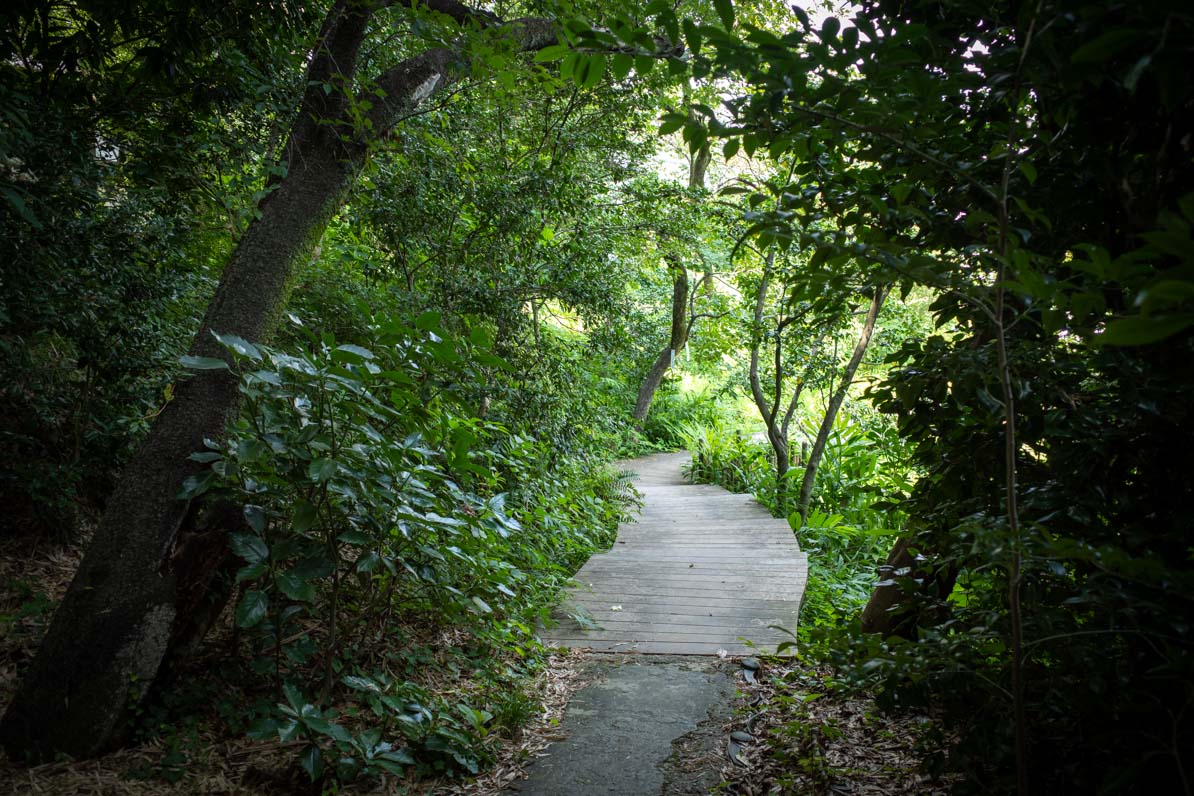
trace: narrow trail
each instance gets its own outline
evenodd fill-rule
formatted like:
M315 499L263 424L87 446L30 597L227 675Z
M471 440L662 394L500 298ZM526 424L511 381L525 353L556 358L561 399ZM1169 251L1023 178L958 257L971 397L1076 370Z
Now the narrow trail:
M611 551L593 556L577 574L576 584L556 614L561 623L543 634L548 644L597 652L586 662L592 682L572 697L562 725L567 735L529 767L528 778L514 787L524 796L659 796L694 796L707 793L718 781L718 766L684 764L695 748L713 762L724 752L723 723L731 711L737 665L728 657L774 651L777 644L793 637L769 626L778 625L794 634L808 563L786 521L774 518L748 495L735 495L719 487L686 485L680 471L689 454L658 454L625 462L645 500L637 521L622 524Z
M686 484L680 471L688 453L670 453L639 458L623 463L635 473L634 483L645 499L637 521L621 525L611 551L593 556L576 575L577 583L555 615L560 623L543 635L551 645L600 651L690 655L751 654L747 640L756 643L755 652L773 652L778 643L793 637L769 626L778 625L795 634L798 611L807 576L807 562L786 520L775 518L749 495L734 494L716 486ZM583 623L572 618L580 613Z

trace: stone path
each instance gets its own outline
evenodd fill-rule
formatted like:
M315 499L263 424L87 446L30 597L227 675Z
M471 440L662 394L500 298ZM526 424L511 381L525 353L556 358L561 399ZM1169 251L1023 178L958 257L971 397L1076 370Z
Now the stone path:
M555 615L560 624L544 633L544 640L552 645L601 651L691 655L738 655L774 651L777 644L794 637L770 627L775 624L795 634L800 602L807 577L807 561L786 521L774 518L749 495L736 495L719 487L686 484L680 466L690 458L688 453L652 455L623 463L635 473L635 484L645 499L637 521L621 525L611 551L593 556L576 575L577 584Z
M718 706L728 704L734 692L734 681L718 659L629 656L621 661L618 656L602 655L589 662L589 674L599 679L576 694L570 702L563 725L569 737L552 745L529 769L529 778L513 787L521 796L644 796L663 794L670 796L706 795L718 780L718 766L711 764L701 776L689 771L675 776L665 763L673 754L673 741L696 731ZM707 743L715 757L723 743L719 726L710 727Z

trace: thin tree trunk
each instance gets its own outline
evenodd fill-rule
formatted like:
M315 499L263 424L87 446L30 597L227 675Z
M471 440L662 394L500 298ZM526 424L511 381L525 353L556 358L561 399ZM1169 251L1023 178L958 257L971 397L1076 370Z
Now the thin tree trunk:
M633 413L634 420L641 425L649 411L654 396L664 377L686 344L688 337L687 315L689 295L689 283L687 271L681 262L673 258L669 263L673 278L673 288L670 336L668 346L659 354L645 378L638 393Z
M200 371L179 381L174 398L157 417L136 457L126 466L85 557L37 655L0 724L0 741L11 756L46 760L61 752L77 757L95 756L119 743L128 713L142 701L159 671L178 626L192 619L178 613L180 591L192 593L198 584L181 580L211 574L210 568L194 566L180 532L195 507L177 497L184 480L198 469L187 457L202 448L205 438L220 440L241 406L237 380L229 371ZM470 69L461 53L445 48L433 49L398 64L375 80L384 96L374 99L368 140L360 136L353 125L350 90L372 5L341 0L329 11L308 69L308 87L286 147L288 174L277 182L232 254L190 352L194 356L227 358L211 332L232 333L252 342L268 339L283 308L294 268L308 259L332 217L343 204L367 155L368 147L430 96ZM553 24L544 20L520 20L507 27L521 49L537 49L558 41ZM434 0L433 7L462 19L472 13L446 0Z
M778 334L776 342L774 394L769 398L763 390L760 372L763 318L774 265L775 253L771 250L766 257L754 308L749 383L753 400L766 426L767 437L776 459L776 497L777 509L782 513L784 509L787 474L790 468L790 457L786 427L798 398L798 393L790 404L782 425L778 419L779 404L782 397L782 347Z
M839 411L847 395L855 374L863 358L871 340L878 316L888 292L886 286L877 286L865 319L861 333L852 354L842 374L842 379L831 397L804 469L799 498L800 513L803 520L807 521L809 503L815 482L816 473L823 456L827 442Z
M668 261L673 274L673 286L671 330L668 346L661 351L640 386L632 416L637 425L641 426L649 411L655 394L666 374L686 345L690 330L688 319L689 301L689 281L687 271L678 261ZM688 185L690 189L703 189L707 170L711 157L707 143L690 157L690 164ZM701 282L712 279L712 274L707 271ZM684 94L686 103L690 92L686 84ZM690 118L696 118L695 111L690 111Z

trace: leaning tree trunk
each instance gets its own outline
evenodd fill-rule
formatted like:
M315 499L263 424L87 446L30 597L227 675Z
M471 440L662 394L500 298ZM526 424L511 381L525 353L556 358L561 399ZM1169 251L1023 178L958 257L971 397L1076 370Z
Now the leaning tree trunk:
M799 501L800 513L803 520L807 522L808 510L817 470L824 454L828 439L839 411L847 395L855 374L863 358L871 340L878 316L887 295L887 289L881 285L876 287L876 291L865 318L862 330L851 357L844 369L841 382L831 397L806 464L802 480Z
M210 576L210 568L196 567L184 551L193 549L179 534L194 507L178 497L184 479L196 471L188 455L203 448L204 438L220 439L241 407L236 377L228 371L200 371L178 383L174 398L157 417L141 449L125 469L79 569L37 655L0 724L0 741L11 756L46 760L61 752L80 758L101 753L119 743L127 714L142 701L168 652L172 635L192 618L179 614L180 594L202 586L183 579ZM355 134L350 88L373 5L342 0L329 11L308 69L307 92L285 149L289 169L260 207L260 213L236 246L189 353L198 356L227 358L211 332L231 333L253 342L268 338L284 306L293 269L306 260L350 190L371 146L428 97L469 71L463 54L447 48L433 49L398 64L378 77L367 139ZM537 49L558 41L553 24L544 20L522 20L507 27L521 49ZM462 20L473 13L449 0L434 0L432 6Z
M670 339L667 347L662 350L645 377L638 393L632 415L637 425L641 426L649 411L655 394L669 369L686 344L691 330L691 324L688 318L690 296L687 270L678 261L668 260L673 276L673 289ZM705 176L712 156L707 142L691 156L689 172L689 189L704 189ZM708 279L707 291L712 291L712 274L707 272L702 282ZM697 119L695 111L689 110L690 118ZM685 86L685 97L687 101L689 89Z
M679 260L673 259L668 262L673 278L673 288L670 338L668 344L658 356L641 385L633 413L634 419L640 426L649 411L653 398L665 375L687 343L689 329L687 319L689 295L689 283L687 271Z

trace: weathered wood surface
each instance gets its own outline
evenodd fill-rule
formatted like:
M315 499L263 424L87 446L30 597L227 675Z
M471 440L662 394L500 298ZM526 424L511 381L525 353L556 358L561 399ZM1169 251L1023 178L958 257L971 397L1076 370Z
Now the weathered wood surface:
M545 642L559 646L614 652L705 655L771 652L783 641L792 641L807 576L807 562L786 520L777 519L748 495L735 495L715 486L686 484L680 471L688 453L653 455L623 463L635 473L635 485L645 498L636 522L622 524L611 551L593 556L576 575L575 584L554 615L559 624L543 632ZM573 617L579 613L588 619L584 626Z

